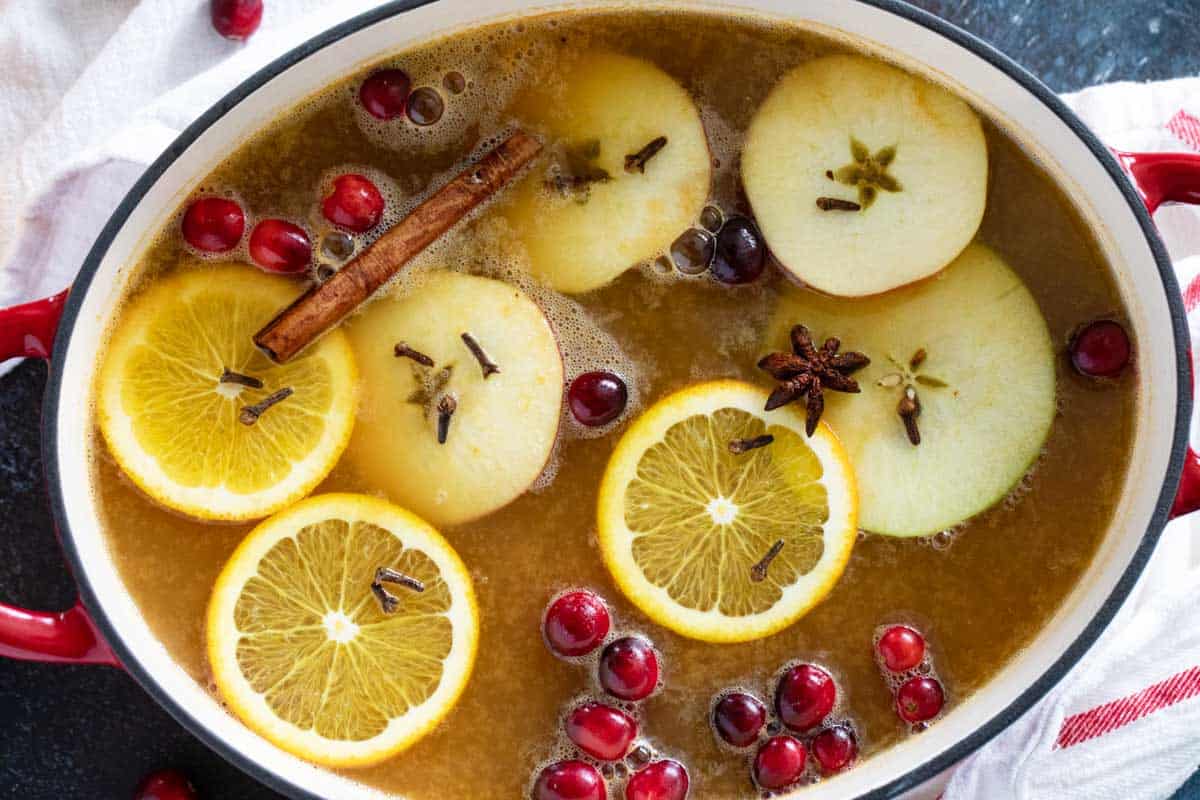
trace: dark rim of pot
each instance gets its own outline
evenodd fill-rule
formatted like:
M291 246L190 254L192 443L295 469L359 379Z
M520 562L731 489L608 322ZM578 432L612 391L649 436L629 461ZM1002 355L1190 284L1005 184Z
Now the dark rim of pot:
M1108 149L1096 137L1052 91L1022 67L984 41L931 14L897 0L853 0L916 23L944 37L998 68L1054 112L1103 165L1137 220L1152 251L1166 296L1174 329L1178 391L1172 453L1156 507L1138 547L1110 595L1088 625L1048 669L996 715L960 741L861 798L890 798L921 784L963 759L1019 718L1069 671L1101 634L1136 583L1169 517L1186 452L1191 414L1191 370L1186 317L1172 265L1147 210ZM112 241L139 202L166 170L198 137L262 85L310 55L366 27L435 0L395 0L320 33L257 71L200 116L151 164L113 212L82 265L66 305L55 344L52 363L62 363L71 333L88 289ZM52 509L64 549L80 587L82 599L125 669L182 725L227 760L271 788L295 798L320 800L319 796L242 754L195 718L148 674L102 611L66 521L67 487L62 486L57 454L57 416L64 397L64 375L51 368L43 407L42 446ZM73 403L86 392L86 387L71 386L67 401Z

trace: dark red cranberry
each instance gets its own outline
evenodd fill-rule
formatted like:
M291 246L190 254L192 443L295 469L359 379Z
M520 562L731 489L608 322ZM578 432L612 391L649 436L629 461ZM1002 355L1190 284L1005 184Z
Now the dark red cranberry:
M852 731L845 725L836 725L821 731L811 740L810 745L814 757L824 774L831 774L843 770L852 763L858 752L857 741Z
M563 594L552 602L547 611L543 624L544 637L551 650L558 655L566 657L582 656L590 652L600 645L609 632L611 621L605 601L591 591L579 590Z
M790 669L780 678L775 695L776 711L781 722L789 729L799 732L807 731L819 724L831 712L836 701L837 691L833 678L825 669L813 664L801 664Z
M880 638L876 646L877 650L885 665L891 671L902 672L916 667L924 659L925 641L921 634L908 626L897 625L888 628Z
M803 744L792 736L780 735L767 739L756 753L753 765L753 776L755 781L761 788L771 790L786 788L796 782L804 772L807 753Z
M605 800L607 793L603 778L597 769L588 763L577 760L567 760L551 764L542 770L535 781L532 793L533 800Z
M602 652L599 665L599 680L605 691L621 700L636 701L644 699L655 690L659 677L659 666L657 653L649 642L638 637L624 637L609 644Z
M587 702L573 709L566 719L565 728L568 738L584 752L600 760L613 761L624 758L638 733L638 724L629 714L607 705L595 702Z
M281 219L267 219L256 224L250 235L249 244L249 253L252 260L261 268L268 272L284 274L293 274L305 271L311 262L311 245L308 235L301 227Z
M194 248L206 252L225 252L235 247L241 239L245 225L244 213L239 205L232 200L216 197L204 197L196 200L190 204L184 214L181 227L185 241Z
M726 220L716 237L715 253L710 270L715 279L726 284L746 284L754 281L762 274L766 261L766 248L761 235L754 223L746 217L736 216Z
M625 409L628 399L628 392L625 382L618 376L610 372L602 371L594 371L581 374L573 380L568 391L568 401L572 414L581 424L591 427L598 427L609 423L618 418Z
M903 684L897 692L896 701L897 712L902 719L910 723L926 721L938 715L942 709L945 701L943 688L939 681L931 677L914 677Z
M404 115L411 90L411 80L405 71L393 68L373 72L361 85L359 93L360 102L368 112L379 119L388 120Z
M210 9L212 25L220 35L228 39L239 40L247 39L258 29L263 13L263 0L211 0Z
M724 696L716 703L713 713L714 728L722 740L735 747L748 747L756 742L766 721L766 708L758 698L744 692L732 692Z
M1078 373L1091 377L1116 377L1129 363L1132 349L1129 338L1123 326L1113 320L1100 320L1091 323L1077 331L1070 344L1070 355L1072 364Z
M625 793L626 800L685 800L689 787L689 778L686 768L679 762L668 759L651 763L634 774L628 782Z
M335 179L332 192L323 199L322 210L324 217L336 226L358 233L366 232L378 224L382 216L384 208L383 196L373 182L360 174L344 174Z
M163 769L148 774L139 783L135 791L134 800L197 800L198 795L189 780L179 771L172 769Z

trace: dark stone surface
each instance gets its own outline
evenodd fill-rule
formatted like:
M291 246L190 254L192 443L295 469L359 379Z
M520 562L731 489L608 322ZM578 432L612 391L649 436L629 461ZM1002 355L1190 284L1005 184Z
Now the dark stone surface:
M66 798L128 798L142 773L170 764L188 771L206 799L255 800L278 797L222 761L182 729L125 674L110 668L60 666L0 661L0 796L34 800ZM1030 69L1057 91L1071 91L1100 81L1161 79L1200 72L1200 0L919 0L917 4L983 37ZM41 608L66 608L74 599L74 589L60 559L43 490L38 445L38 416L46 369L41 363L26 362L0 380L0 600ZM1200 784L1194 779L1176 798L1200 796Z

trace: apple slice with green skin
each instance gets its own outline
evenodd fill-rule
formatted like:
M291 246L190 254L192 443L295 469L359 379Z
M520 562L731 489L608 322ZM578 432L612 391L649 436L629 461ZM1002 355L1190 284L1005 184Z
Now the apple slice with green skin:
M974 237L984 213L988 180L988 153L981 122L969 106L945 89L876 60L838 54L806 62L783 77L766 98L750 124L742 157L742 183L770 250L787 271L816 290L840 296L862 296L881 293L932 275L947 266Z
M395 501L437 525L456 524L484 516L517 498L538 478L553 451L561 415L564 369L556 337L541 308L519 289L499 280L437 270L411 291L377 299L346 327L360 366L363 400L347 456L360 475ZM452 398L452 413L445 414L444 398ZM439 424L444 424L444 442L439 442Z
M843 442L858 477L861 528L877 533L903 537L929 535L952 527L999 502L1028 471L1043 447L1056 412L1056 366L1047 325L1033 296L1015 272L989 247L973 243L942 273L929 280L879 297L860 299L835 298L793 288L781 300L769 329L768 350L788 349L788 333L795 323L807 326L817 344L831 336L840 338L844 349L861 351L871 359L870 365L855 373L861 394L827 392L824 416ZM912 444L898 408L910 387L921 410L915 421L920 444Z
M585 292L608 283L630 267L664 252L679 234L694 223L704 206L710 190L711 162L706 136L696 105L686 91L670 75L646 60L608 52L586 54L568 63L550 79L539 81L516 101L516 114L544 136L550 155L515 188L504 212L525 246L534 276L556 290L569 293Z

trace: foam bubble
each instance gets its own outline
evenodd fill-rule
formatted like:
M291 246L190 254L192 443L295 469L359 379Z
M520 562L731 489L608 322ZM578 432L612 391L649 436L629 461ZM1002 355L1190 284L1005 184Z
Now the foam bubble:
M520 32L514 28L500 27L486 37L484 41L445 39L436 47L405 54L393 60L376 64L373 69L399 68L409 74L413 89L427 88L438 93L444 104L442 116L433 124L424 126L413 123L406 114L390 120L381 120L371 115L357 100L358 80L343 87L349 93L357 125L374 144L397 151L437 152L444 151L471 137L474 130L496 129L502 122L501 115L521 86L527 85L533 65L544 55L545 44L536 37L516 39ZM460 92L449 91L445 84L449 72L460 76L453 82L462 87Z

